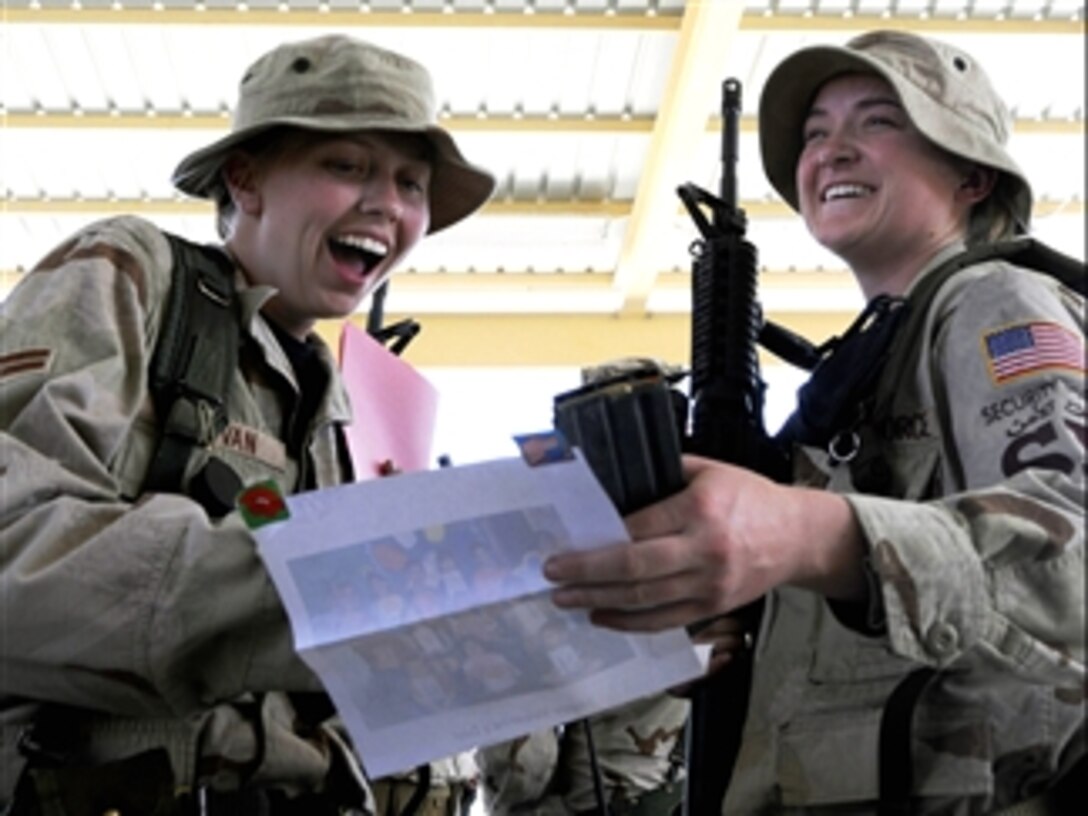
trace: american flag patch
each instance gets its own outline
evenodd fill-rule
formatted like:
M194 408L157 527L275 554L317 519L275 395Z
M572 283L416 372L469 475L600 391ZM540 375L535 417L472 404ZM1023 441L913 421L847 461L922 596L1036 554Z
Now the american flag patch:
M1050 369L1061 369L1085 372L1085 354L1083 338L1069 328L1050 322L1029 322L986 333L982 339L992 378L997 384L1028 374Z

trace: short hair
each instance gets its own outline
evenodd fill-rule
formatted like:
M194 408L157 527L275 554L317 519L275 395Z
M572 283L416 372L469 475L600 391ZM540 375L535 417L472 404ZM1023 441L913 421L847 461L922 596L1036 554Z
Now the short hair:
M329 135L288 126L279 126L258 134L237 147L233 152L246 154L263 168L303 144ZM216 213L216 229L220 238L226 240L231 234L236 213L235 205L226 182L221 178L212 192Z
M1001 171L995 170L997 177L994 188L984 200L975 204L969 215L966 239L966 245L971 246L995 243L1013 238L1020 234L1026 234L1029 230L1029 224L1021 223L1016 214L1015 197L1017 193L1017 182Z

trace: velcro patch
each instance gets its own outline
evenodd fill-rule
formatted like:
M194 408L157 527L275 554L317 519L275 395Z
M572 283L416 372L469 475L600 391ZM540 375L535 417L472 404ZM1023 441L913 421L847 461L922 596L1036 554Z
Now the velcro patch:
M1053 322L1033 321L1002 328L985 333L982 338L983 348L992 380L999 384L1027 375L1049 370L1068 370L1083 373L1085 369L1085 353L1083 337L1066 327Z
M532 466L570 460L574 458L571 449L564 436L558 429L549 431L517 435L514 438L526 463Z
M266 480L243 490L236 499L236 504L245 522L250 529L255 529L270 523L284 520L291 517L282 492L275 480Z
M53 354L52 349L40 348L26 349L0 356L0 380L19 374L39 372L49 368Z

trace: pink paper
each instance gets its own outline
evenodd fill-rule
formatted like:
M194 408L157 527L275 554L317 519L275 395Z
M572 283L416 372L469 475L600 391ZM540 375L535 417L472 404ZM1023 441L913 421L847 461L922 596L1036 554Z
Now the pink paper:
M353 423L347 427L347 439L357 481L398 472L429 469L438 398L437 389L405 361L389 351L363 330L346 322L340 340L340 366L353 409Z

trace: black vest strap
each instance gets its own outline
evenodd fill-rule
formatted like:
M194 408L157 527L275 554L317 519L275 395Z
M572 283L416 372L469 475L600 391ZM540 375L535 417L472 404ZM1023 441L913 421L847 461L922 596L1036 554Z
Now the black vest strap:
M240 327L232 261L223 253L211 247L202 247L165 232L170 242L173 258L173 280L149 374L149 387L162 430L158 447L145 478L144 491L185 492L183 482L184 470L194 448L208 444L227 424L226 404L231 381L238 364Z
M912 721L916 704L929 681L936 674L936 670L928 667L915 670L899 683L885 705L879 732L878 767L880 796L878 807L878 816L907 816L911 815L911 796L913 788L913 760L911 748Z

